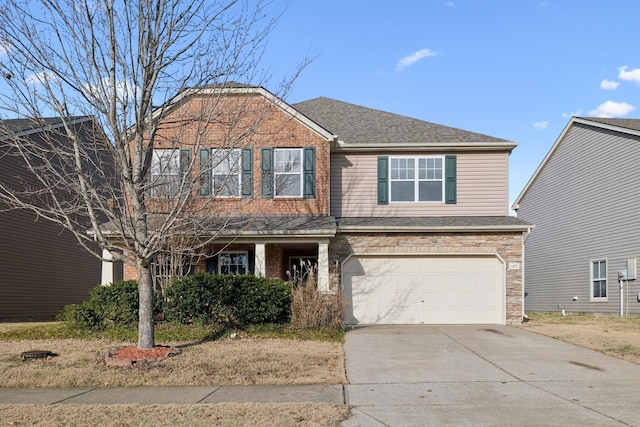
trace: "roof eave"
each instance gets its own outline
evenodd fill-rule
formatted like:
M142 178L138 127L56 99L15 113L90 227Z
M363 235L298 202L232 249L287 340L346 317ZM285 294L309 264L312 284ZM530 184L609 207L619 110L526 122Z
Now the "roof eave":
M376 152L395 151L408 151L423 150L448 152L457 151L507 151L511 152L518 144L514 142L455 142L451 143L439 142L395 143L349 143L339 140L335 145L335 151L370 151L375 150Z
M535 227L534 225L488 225L484 226L338 226L337 232L388 232L392 233L409 232L525 232L529 231Z

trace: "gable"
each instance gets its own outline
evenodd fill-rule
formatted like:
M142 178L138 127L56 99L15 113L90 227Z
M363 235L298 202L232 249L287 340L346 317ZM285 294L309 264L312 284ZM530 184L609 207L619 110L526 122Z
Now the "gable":
M640 119L618 119L596 118L587 118L573 117L565 127L560 135L525 186L513 204L511 209L518 210L520 204L527 194L536 183L544 169L562 147L565 142L576 128L581 128L595 136L604 134L640 143ZM578 152L581 156L590 154L595 155L598 148L606 146L610 151L612 147L605 144L581 147ZM580 161L577 157L569 167L573 169ZM584 153L589 150L592 153Z

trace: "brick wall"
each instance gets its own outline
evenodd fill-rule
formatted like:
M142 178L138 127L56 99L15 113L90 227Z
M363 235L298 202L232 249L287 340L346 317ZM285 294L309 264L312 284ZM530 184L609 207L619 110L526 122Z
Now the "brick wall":
M522 257L522 233L360 233L340 233L329 243L329 259L331 265L340 264L351 254L453 254L497 254L505 264L506 278L506 324L521 323L523 313L523 288L522 275L524 267ZM509 263L518 263L520 268L509 269Z
M243 215L259 214L264 215L329 215L329 168L330 142L261 96L253 95L202 96L191 98L170 113L157 133L155 148L192 148L191 157L196 160L194 174L198 174L198 148L223 148L230 149L252 147L253 185L253 197L249 199L197 197L191 208L199 214L207 212L219 214L233 213ZM303 148L315 147L315 169L316 198L263 198L261 194L261 148ZM198 194L196 187L193 194ZM162 210L162 205L156 207Z

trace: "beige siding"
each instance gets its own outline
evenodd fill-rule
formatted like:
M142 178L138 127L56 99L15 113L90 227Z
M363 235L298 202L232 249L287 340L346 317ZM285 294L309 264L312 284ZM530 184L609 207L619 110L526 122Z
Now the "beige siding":
M338 217L431 216L508 216L508 153L488 152L486 153L457 153L457 202L454 206L441 203L391 203L387 205L377 205L377 153L331 153L331 215Z

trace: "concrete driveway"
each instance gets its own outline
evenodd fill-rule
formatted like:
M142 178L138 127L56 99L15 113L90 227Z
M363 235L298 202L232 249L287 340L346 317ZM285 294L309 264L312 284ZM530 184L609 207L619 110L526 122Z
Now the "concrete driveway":
M479 426L483 425L518 426L623 426L640 425L640 366L603 355L596 352L512 327L491 325L483 326L444 326L412 325L408 326L363 326L347 331L345 344L346 368L349 383L346 387L346 403L355 406L352 417L341 425L348 427L359 426Z

